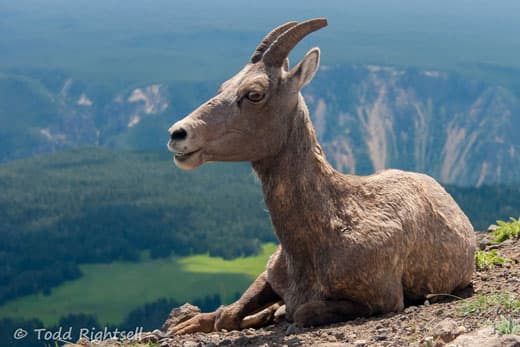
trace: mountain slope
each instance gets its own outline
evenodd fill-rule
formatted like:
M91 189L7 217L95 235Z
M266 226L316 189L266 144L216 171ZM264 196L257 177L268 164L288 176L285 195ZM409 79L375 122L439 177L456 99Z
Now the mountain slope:
M124 149L163 149L167 140L167 129L175 114L181 115L197 105L197 100L203 100L209 96L208 90L213 90L212 84L207 82L185 82L153 83L136 86L129 86L123 90L112 91L97 85L89 85L73 79L59 71L51 70L19 70L0 75L0 162L23 158L42 153L47 153L84 146L99 146Z
M505 183L516 183L520 174L520 137L515 133L520 126L520 99L513 91L505 87L468 79L453 73L407 68L380 66L339 65L322 67L315 79L304 91L318 135L328 157L337 168L344 172L367 174L385 168L398 168L428 173L445 184L476 186ZM214 94L218 82L168 82L133 85L123 90L111 91L74 80L64 74L43 71L19 71L18 75L0 75L0 122L1 140L0 162L42 153L88 145L131 150L164 150L168 127Z
M457 75L442 72L377 66L337 66L323 68L305 92L318 134L331 161L341 170L346 172L364 174L390 167L429 173L443 183L476 186L516 181L520 173L520 139L515 132L520 126L520 99L506 88L465 79Z

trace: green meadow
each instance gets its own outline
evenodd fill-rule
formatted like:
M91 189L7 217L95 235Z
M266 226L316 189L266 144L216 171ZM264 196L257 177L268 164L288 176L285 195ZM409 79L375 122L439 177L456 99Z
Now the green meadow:
M78 313L94 314L101 324L111 323L116 324L121 323L126 315L135 308L145 303L154 301L161 298L173 298L179 302L188 301L194 298L218 293L226 304L230 302L236 293L244 290L264 268L269 257L276 250L276 244L264 244L259 255L228 260L206 255L197 255L177 258L173 257L153 260L146 257L141 262L115 262L108 264L81 265L83 276L77 280L67 282L53 289L49 296L41 294L27 296L11 301L0 307L0 318L38 318L48 325L56 324L61 316Z

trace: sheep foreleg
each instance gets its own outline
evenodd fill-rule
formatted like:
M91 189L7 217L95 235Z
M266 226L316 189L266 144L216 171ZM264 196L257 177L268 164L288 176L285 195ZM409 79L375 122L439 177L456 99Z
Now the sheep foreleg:
M263 272L244 293L239 300L227 306L220 307L217 311L209 313L201 313L186 321L174 327L171 331L175 334L184 334L198 332L207 332L216 331L224 329L229 330L235 330L248 327L257 327L266 324L271 321L273 315L269 307L281 300L271 287L267 280L266 272ZM243 321L247 316L250 316L247 320ZM268 309L264 313L263 309Z

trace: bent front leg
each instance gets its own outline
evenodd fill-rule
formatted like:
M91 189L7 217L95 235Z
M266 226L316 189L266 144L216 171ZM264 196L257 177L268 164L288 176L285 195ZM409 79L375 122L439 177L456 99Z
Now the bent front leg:
M216 330L226 329L227 330L236 330L241 328L242 320L246 317L254 314L280 301L281 299L274 291L271 286L267 281L267 275L264 270L253 283L235 303L222 307L217 312L217 316L215 326ZM259 320L256 325L262 325L268 321L268 317L265 315L265 319ZM251 327L250 323L248 323L247 327Z
M267 281L266 271L258 276L258 277L238 300L232 304L220 307L217 311L209 313L202 313L197 315L186 321L179 324L172 329L173 334L185 334L197 332L210 332L224 329L229 330L237 330L241 328L242 320L247 316L252 315L262 310L279 301L280 297L275 293ZM267 321L268 317L255 322L254 326L258 326ZM246 327L252 327L250 321Z

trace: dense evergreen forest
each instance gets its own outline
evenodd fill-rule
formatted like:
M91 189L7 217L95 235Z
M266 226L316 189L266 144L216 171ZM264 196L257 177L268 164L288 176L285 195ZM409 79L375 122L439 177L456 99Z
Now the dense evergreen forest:
M143 250L148 250L152 258L174 255L180 256L197 253L206 253L228 259L257 253L262 242L277 241L270 226L268 213L262 201L261 189L248 164L210 164L189 173L174 168L168 153L125 153L99 149L83 149L7 163L0 165L0 296L0 304L16 297L37 292L48 293L52 287L82 275L77 264L94 263L107 263L117 260L139 261ZM461 205L479 231L497 220L520 215L519 187L504 187L459 188L448 185L447 189Z
M144 153L116 153L97 149L75 151L4 164L0 166L0 256L0 303L16 297L40 291L45 292L63 281L76 278L81 275L77 264L111 262L117 260L139 261L141 251L148 250L152 258L168 256L172 254L180 256L197 253L206 253L228 259L258 253L261 243L277 241L270 229L269 217L263 205L260 189L247 165L208 165L200 170L188 173L175 168L168 154Z
M483 186L479 188L467 187L445 186L446 190L452 195L468 216L477 231L485 231L490 224L496 223L497 220L504 220L509 221L510 217L516 217L520 216L520 185L510 186L503 185L499 186Z

